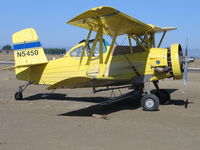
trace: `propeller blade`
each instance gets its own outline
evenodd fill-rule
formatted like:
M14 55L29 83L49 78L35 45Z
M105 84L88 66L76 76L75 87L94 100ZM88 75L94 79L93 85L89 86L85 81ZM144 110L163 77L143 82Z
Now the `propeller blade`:
M186 44L185 57L188 57L188 51L187 44Z
M186 47L184 59L183 64L184 62L184 74L183 75L184 85L187 86L188 76L188 63L189 63L188 59L189 61L188 56L188 50L187 45L186 43Z
M185 61L184 68L184 73L183 77L184 81L184 85L187 86L188 76L188 63L189 62Z

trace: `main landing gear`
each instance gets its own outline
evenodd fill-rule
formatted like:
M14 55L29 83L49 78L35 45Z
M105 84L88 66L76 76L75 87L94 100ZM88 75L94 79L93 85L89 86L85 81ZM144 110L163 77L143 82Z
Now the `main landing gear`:
M154 111L158 110L159 106L159 104L165 104L170 101L170 95L166 90L160 89L159 90L158 82L156 81L154 82L153 83L156 88L156 90L151 93L149 92L151 91L147 91L147 93L145 93L143 92L141 100L141 105L143 109L143 110L148 111Z
M141 100L141 105L143 108L143 110L148 111L154 111L158 110L159 106L159 100L157 96L153 94L147 94L143 96Z
M141 107L146 111L154 111L158 110L159 106L159 104L165 104L165 103L170 101L170 94L166 91L162 89L159 89L157 82L154 82L154 85L156 88L157 89L152 92L149 90L148 85L150 83L146 83L146 86L144 86L144 83L133 84L132 86L128 86L129 89L134 89L134 90L125 94L123 94L114 98L110 100L104 101L105 102L98 104L101 105L109 105L116 102L122 101L122 100L131 98L134 96L136 96L141 99ZM95 93L97 92L111 90L123 88L127 88L127 86L125 86L123 87L102 89L98 90L93 89L93 90ZM145 88L145 92L144 90Z
M23 100L23 96L22 92L30 85L33 83L29 82L24 85L20 86L18 92L15 93L15 100Z

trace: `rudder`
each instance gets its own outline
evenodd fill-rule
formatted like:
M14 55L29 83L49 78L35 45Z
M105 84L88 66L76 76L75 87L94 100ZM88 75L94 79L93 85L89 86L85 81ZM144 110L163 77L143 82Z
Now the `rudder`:
M48 62L45 54L37 35L36 31L32 28L28 28L15 33L14 33L12 38L13 44L14 54L15 64L16 66L21 65L28 65L39 64Z

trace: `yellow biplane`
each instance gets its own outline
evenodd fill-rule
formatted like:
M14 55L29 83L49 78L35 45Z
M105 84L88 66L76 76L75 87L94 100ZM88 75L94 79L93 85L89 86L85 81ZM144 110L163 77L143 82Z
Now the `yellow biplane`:
M33 84L48 85L47 90L53 90L63 88L77 88L92 87L94 92L124 88L130 88L141 95L141 105L145 111L154 111L158 109L160 103L164 103L170 100L170 94L163 90L159 89L158 85L158 81L165 78L182 79L184 75L185 83L187 82L187 64L193 60L182 54L181 44L173 44L168 48L159 48L167 31L175 30L177 28L169 27L161 28L150 24L146 24L119 11L110 7L96 7L98 8L91 9L79 15L66 23L68 24L80 27L89 30L87 37L78 44L69 50L64 57L57 59L48 61L42 47L35 30L31 28L14 33L12 38L13 44L15 62L15 66L4 69L15 69L17 79L27 81L27 84L19 87L19 91L15 95L15 99L18 100L24 99L22 93L28 85ZM116 43L117 36L126 36L128 45L120 45ZM150 81L154 84L156 89L156 93L151 93L147 85ZM163 34L158 45L156 47L155 38L155 33L163 33ZM128 96L132 96L133 92L132 92L119 96L114 101L120 100ZM112 40L110 44L103 38L106 36L110 36ZM95 34L95 39L90 39L93 33ZM97 87L102 89L98 90L97 91Z

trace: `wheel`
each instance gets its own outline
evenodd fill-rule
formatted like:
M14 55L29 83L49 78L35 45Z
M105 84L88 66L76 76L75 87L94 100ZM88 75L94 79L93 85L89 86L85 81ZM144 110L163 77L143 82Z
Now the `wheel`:
M16 92L15 95L15 100L22 100L23 98L23 94L20 92Z
M165 104L171 100L170 93L163 89L160 89L160 94L159 94L159 92L156 90L155 94L159 99L160 100L160 104ZM161 94L161 95L160 95Z
M146 94L148 95L144 95L141 100L141 105L143 108L143 110L148 111L154 111L158 110L159 106L159 100L157 96L153 94Z

